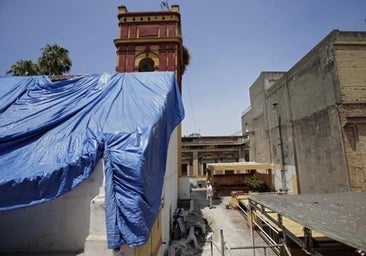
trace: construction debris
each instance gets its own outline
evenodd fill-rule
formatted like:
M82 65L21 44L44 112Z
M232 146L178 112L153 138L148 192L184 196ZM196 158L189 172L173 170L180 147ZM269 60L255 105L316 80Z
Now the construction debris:
M190 256L201 255L203 245L205 244L206 240L207 221L199 214L195 212L191 203L191 208L188 210L181 209L177 209L174 215L173 228L173 232L172 241L168 249L168 256Z

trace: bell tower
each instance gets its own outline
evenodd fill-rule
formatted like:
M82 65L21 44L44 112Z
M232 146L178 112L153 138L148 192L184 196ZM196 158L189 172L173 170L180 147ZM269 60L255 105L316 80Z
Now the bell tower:
M175 73L178 86L181 91L182 77L185 70L185 66L189 64L189 53L183 46L181 23L181 18L179 5L172 5L170 9L166 3L167 10L161 11L135 12L128 12L126 6L122 5L118 7L118 15L119 37L113 41L117 50L116 72L143 72L166 71L171 71ZM181 176L181 126L179 125L177 130L178 144L178 158L177 165L178 175Z
M135 72L170 71L174 71L180 88L181 86L181 79L183 72L183 49L181 27L181 19L178 5L172 5L171 9L166 11L154 12L128 12L126 7L122 5L118 7L119 33L119 38L115 39L114 43L117 49L117 57L116 72Z

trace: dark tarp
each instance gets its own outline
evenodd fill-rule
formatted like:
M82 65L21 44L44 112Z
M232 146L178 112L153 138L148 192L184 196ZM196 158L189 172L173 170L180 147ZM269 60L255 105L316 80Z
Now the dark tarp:
M150 72L146 73L125 73L90 75L53 83L46 76L24 77L0 77L0 210L9 210L33 205L51 200L73 189L90 176L100 158L104 157L106 177L106 213L108 248L116 248L125 243L132 247L144 244L147 240L159 209L166 165L167 150L171 132L182 121L184 114L181 98L174 74L170 72Z

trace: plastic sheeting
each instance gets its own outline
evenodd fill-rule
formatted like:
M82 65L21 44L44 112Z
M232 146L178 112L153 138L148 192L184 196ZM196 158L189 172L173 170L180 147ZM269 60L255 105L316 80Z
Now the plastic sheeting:
M171 131L183 120L184 112L174 73L169 72L150 72L146 73L124 73L93 75L53 83L45 76L27 77L0 77L0 210L9 210L33 205L51 200L73 189L90 176L100 158L104 157L106 177L106 215L108 248L117 248L126 243L132 247L144 244L147 240L159 209L166 165L167 150Z

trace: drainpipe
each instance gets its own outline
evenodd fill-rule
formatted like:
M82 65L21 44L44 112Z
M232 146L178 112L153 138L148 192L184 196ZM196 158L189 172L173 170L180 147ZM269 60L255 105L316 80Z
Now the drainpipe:
M280 150L280 161L281 175L282 189L282 193L287 193L288 189L286 183L286 175L284 165L283 144L281 126L281 117L277 107L278 105L278 103L273 103L274 109L275 107L276 116L278 131L279 142Z

